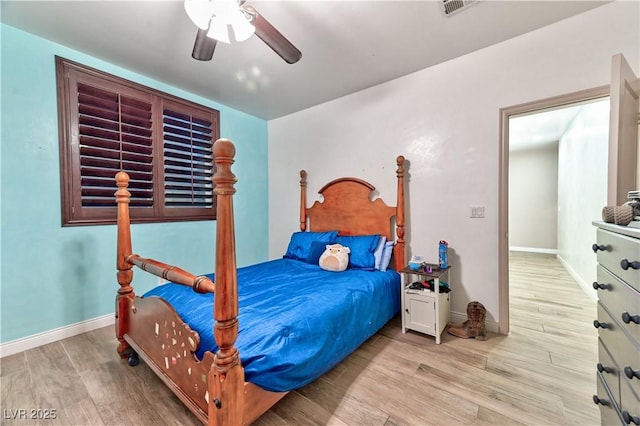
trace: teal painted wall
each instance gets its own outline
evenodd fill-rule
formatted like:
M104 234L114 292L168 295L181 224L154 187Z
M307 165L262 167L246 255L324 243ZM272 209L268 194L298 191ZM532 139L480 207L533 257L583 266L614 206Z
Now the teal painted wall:
M196 95L148 78L6 25L1 25L1 170L1 223L0 342L6 342L112 313L117 286L115 265L116 229L115 225L71 227L61 227L59 149L54 55L58 55L180 97L220 110L221 136L232 140L237 147L236 161L233 170L238 179L234 201L238 266L268 260L268 221L267 122ZM214 268L215 244L215 221L132 225L133 249L135 253L179 266L195 274L212 272ZM137 271L134 275L134 289L141 295L157 283L156 277Z

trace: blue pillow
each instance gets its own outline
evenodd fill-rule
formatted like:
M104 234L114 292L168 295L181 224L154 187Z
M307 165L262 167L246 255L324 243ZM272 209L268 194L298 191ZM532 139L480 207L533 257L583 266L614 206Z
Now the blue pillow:
M379 270L382 259L382 256L386 240L386 236L381 236L379 240L378 244L374 253L375 264L374 267L377 270Z
M312 242L318 242L325 244L333 244L337 236L337 231L319 232L307 232L299 231L292 234L287 250L284 256L286 258L300 260L310 263L314 255L312 252Z
M310 246L309 255L304 261L311 264L319 265L319 260L322 255L326 249L326 246L332 243L328 243L320 241L312 241Z
M378 245L380 239L380 235L368 235L366 236L338 236L335 242L342 245L350 248L349 263L348 268L370 270L374 270L375 266L375 260L374 253Z
M389 241L384 244L384 248L383 252L380 266L379 270L384 271L386 271L390 262L391 257L393 252L394 245L394 241Z

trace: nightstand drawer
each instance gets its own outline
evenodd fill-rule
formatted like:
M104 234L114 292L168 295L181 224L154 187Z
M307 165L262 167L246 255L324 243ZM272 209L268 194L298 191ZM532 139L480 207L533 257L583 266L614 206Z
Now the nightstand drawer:
M622 263L640 262L640 243L638 239L618 234L602 229L597 229L597 241L598 245L607 247L603 250L599 250L597 254L597 262L604 266L617 276L640 292L640 269L634 269L630 267L623 269Z

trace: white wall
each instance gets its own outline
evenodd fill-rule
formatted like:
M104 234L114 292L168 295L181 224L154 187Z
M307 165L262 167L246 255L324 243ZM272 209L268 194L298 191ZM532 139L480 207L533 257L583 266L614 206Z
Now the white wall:
M269 122L269 179L270 257L279 257L284 253L291 232L297 230L299 207L299 169L307 169L311 204L317 190L330 179L351 175L363 178L375 185L384 199L391 204L395 203L395 157L401 153L409 159L408 218L407 234L411 253L423 255L429 260L436 260L438 240L445 239L450 245L452 272L452 312L465 313L468 301L479 300L488 310L488 321L498 321L498 231L499 108L609 84L611 56L622 52L637 74L640 67L639 2L615 2L558 23L482 50L374 87ZM470 205L485 205L485 219L470 219Z
M561 139L559 145L558 198L558 256L570 273L592 297L596 298L595 290L589 285L595 280L597 263L595 254L588 249L596 240L596 229L591 223L595 220L600 220L602 209L607 203L607 188L606 184L608 163L609 98L583 106L579 113Z
M551 144L510 152L509 157L509 239L510 249L555 253L557 248L557 231L558 181L558 141Z

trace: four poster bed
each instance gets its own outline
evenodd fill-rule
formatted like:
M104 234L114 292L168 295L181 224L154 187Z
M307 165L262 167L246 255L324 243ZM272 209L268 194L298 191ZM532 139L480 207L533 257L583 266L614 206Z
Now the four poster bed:
M138 355L201 421L210 425L239 425L252 423L289 391L309 383L332 368L384 325L399 309L400 278L397 271L405 265L404 218L404 157L397 157L397 206L389 207L381 199L369 200L374 187L363 180L349 177L333 180L320 190L324 200L306 208L306 172L301 171L300 232L294 233L285 257L243 268L236 268L232 195L236 179L230 169L236 150L230 141L221 139L214 143L216 171L213 179L217 196L217 222L215 275L195 276L179 268L133 254L130 234L128 176L123 171L117 174L118 235L117 262L119 288L116 300L116 332L119 342L118 353L135 366ZM359 242L373 236L394 253L390 268L379 267L378 256L374 268L355 264L342 273L321 270L314 256L306 257L311 239L315 247L343 238L352 245L353 261L357 259L356 249ZM135 296L132 286L133 265L173 283L155 287L142 297ZM395 233L391 229L395 217Z

